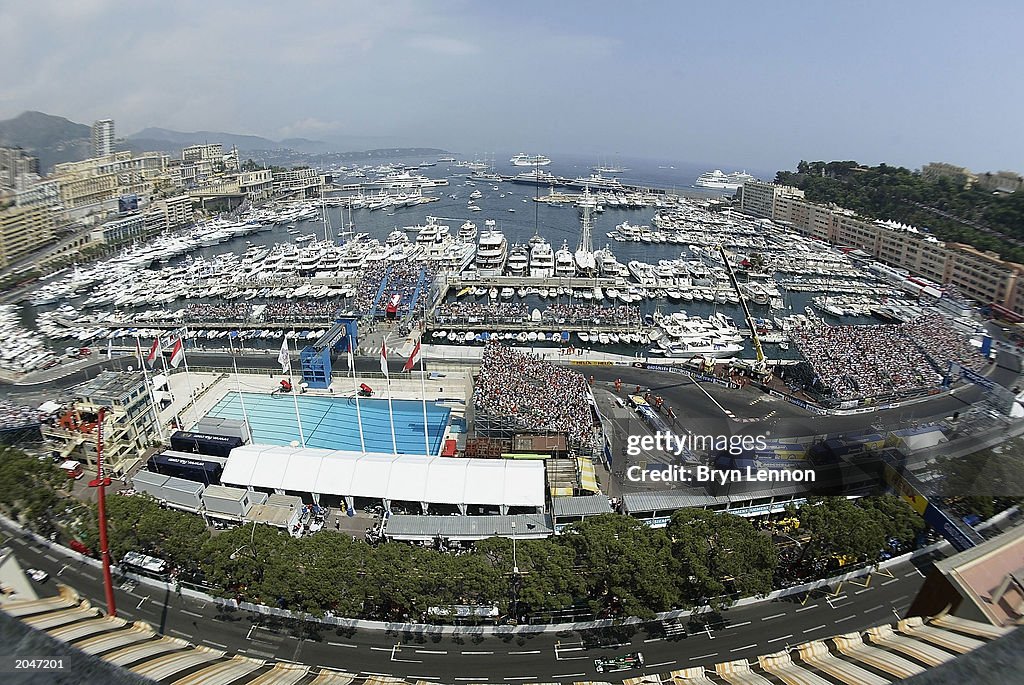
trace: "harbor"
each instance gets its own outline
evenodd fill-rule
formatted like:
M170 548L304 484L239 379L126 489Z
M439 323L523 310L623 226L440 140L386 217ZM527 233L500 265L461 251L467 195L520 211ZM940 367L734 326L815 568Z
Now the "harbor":
M7 349L3 363L10 372L25 372L61 361L70 347L130 346L135 339L175 332L196 346L218 345L229 335L251 347L274 347L283 337L301 343L318 340L338 317L393 320L404 331L419 329L434 345L480 345L494 339L535 346L574 346L634 357L755 358L754 331L774 358L796 360L790 333L824 321L833 324L908 319L919 313L912 294L850 255L730 209L720 195L700 198L667 192L649 193L638 185L561 193L535 180L532 190L504 175L434 163L423 166L392 164L333 171L335 184L323 197L272 202L204 220L185 230L133 245L99 264L78 266L45 279L5 321L12 340L36 340L35 347ZM753 328L747 324L742 302L750 308Z

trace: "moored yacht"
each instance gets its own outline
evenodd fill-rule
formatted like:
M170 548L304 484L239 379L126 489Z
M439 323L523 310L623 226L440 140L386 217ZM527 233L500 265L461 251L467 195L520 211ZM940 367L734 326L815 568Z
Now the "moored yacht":
M546 241L542 239L536 242L531 238L530 264L529 273L530 277L539 277L548 278L554 275L554 255L550 244Z
M517 244L510 251L507 264L508 275L513 276L522 276L526 275L530 260L528 249L524 245Z
M571 277L576 275L576 268L572 252L568 248L567 243L564 242L561 248L555 252L554 269L554 277Z
M490 228L481 234L477 251L476 262L477 272L482 276L497 276L503 273L507 258L507 240L502 232L494 228Z

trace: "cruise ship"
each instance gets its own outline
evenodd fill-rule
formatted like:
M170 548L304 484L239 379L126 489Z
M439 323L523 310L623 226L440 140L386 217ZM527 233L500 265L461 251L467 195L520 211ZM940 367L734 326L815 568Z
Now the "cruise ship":
M494 228L490 228L481 234L477 251L476 264L478 274L482 276L498 276L503 274L507 258L508 245L505 236L501 231Z
M695 182L695 186L709 188L735 190L746 182L757 180L755 177L744 172L735 172L727 174L718 169L714 169L699 176Z
M535 167L550 165L552 160L542 155L528 155L524 153L520 153L515 155L509 160L512 165L517 166L526 166Z

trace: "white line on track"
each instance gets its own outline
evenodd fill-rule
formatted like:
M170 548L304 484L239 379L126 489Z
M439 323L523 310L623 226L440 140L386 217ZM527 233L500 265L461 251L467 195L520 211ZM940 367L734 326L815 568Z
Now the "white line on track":
M511 655L536 654L540 654L542 652L539 650L531 650L527 651L511 651L507 653Z
M805 634L818 630L826 628L826 624L824 624L802 631Z
M765 621L771 620L773 619L786 616L786 614L784 613L780 613L770 616L764 617L760 620Z
M440 650L427 650L417 649L413 651L418 654L431 654L446 655L448 651Z
M792 638L793 636L794 635L790 634L788 635L787 635L767 640L768 643L771 643L788 639Z
M754 643L749 645L729 650L731 651L729 652L736 652L745 650L757 647L757 643Z
M356 648L359 646L352 644L346 643L332 642L328 642L329 645L332 646L348 648Z
M840 623L851 619L856 618L856 615L851 615L844 617L845 618L835 620L834 623Z
M728 625L727 628L734 628L741 627L747 625L751 623L750 621L746 621L744 622Z
M689 660L694 661L692 660L697 660L714 657L718 655L718 652L702 655L690 657Z
M198 618L202 618L202 615L198 613L186 610L182 610L181 613L192 616Z
M863 614L867 614L877 610L880 609L884 608L884 605L878 605L874 607L873 607L862 612Z
M210 640L205 640L204 638L203 642L208 645L210 645L221 648L221 649L225 649L228 647L224 644L215 642Z
M814 604L808 606L802 607L795 610L797 613L815 608L819 605L815 604Z

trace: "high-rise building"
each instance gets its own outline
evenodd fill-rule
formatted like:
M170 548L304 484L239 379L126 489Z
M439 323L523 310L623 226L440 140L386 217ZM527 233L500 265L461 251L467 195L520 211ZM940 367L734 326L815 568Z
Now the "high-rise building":
M96 120L92 126L92 149L93 157L101 157L113 154L115 135L113 119Z

